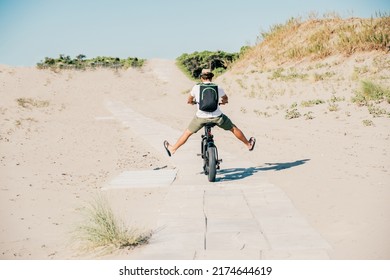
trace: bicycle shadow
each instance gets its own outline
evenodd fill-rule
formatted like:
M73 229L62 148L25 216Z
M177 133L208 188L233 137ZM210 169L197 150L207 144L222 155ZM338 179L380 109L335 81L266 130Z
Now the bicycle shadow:
M265 163L265 166L252 167L246 168L238 168L222 169L218 171L216 181L221 182L226 181L230 181L241 180L251 176L261 171L279 171L299 166L304 164L311 159L303 159L292 162L278 163Z

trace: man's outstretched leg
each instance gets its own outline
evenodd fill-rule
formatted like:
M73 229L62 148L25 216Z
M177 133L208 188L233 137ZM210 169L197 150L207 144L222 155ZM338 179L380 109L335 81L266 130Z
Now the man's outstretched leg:
M241 141L247 146L250 151L252 151L255 145L256 140L252 136L248 141L247 139L241 130L235 126L233 126L233 128L231 130L232 133Z
M179 139L177 141L173 146L168 143L170 142L164 141L164 146L167 151L168 155L170 156L176 152L176 150L184 144L185 144L189 137L193 134L190 130L186 129Z

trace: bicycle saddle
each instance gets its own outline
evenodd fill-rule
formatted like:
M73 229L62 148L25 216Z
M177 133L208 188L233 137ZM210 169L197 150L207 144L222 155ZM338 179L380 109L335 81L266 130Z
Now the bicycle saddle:
M208 127L213 127L217 124L215 123L210 122L208 123L207 123L203 126Z

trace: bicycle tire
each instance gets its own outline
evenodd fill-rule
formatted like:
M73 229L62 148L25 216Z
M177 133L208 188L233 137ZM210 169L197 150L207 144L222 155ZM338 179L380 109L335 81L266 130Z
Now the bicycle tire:
M203 138L201 144L201 156L203 160L203 166L204 174L207 175L208 175L208 167L207 150L207 139L205 138Z
M209 182L215 182L217 169L217 154L216 147L208 147L207 151L208 165L208 178Z

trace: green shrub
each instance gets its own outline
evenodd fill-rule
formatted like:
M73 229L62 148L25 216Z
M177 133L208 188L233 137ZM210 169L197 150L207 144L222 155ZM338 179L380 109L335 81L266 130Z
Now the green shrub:
M200 52L196 52L189 54L185 53L177 58L177 63L180 68L189 76L194 79L198 78L203 68L204 69L211 69L214 74L219 75L225 71L240 55L237 53L229 53L221 51L214 52L208 51L204 51ZM242 52L245 52L247 50L242 48Z
M140 59L136 57L130 57L123 59L116 57L97 56L96 58L86 59L85 60L86 56L81 54L72 59L71 57L60 54L58 58L56 59L48 57L45 57L45 59L37 64L37 68L41 69L48 68L73 69L82 69L99 67L112 68L118 69L122 68L126 69L132 67L134 68L143 66L145 59Z

